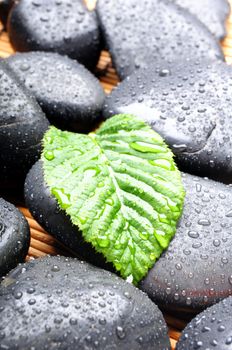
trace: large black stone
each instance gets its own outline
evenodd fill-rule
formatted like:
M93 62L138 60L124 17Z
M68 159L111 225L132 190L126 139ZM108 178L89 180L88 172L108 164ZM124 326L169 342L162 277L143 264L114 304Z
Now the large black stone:
M51 122L60 128L67 130L82 132L91 130L100 118L105 97L105 94L98 80L84 67L76 61L55 53L35 52L21 53L11 56L6 60L9 66L36 98L47 117Z
M26 205L35 219L36 219L43 228L72 251L74 255L91 263L97 266L109 269L114 270L112 265L106 263L104 256L96 252L90 243L85 242L82 236L82 234L77 227L73 225L69 216L64 212L66 211L60 209L56 198L52 195L48 186L45 182L42 165L42 161L38 161L31 169L26 177L24 194L25 196Z
M183 213L178 225L177 231L167 250L164 252L145 278L140 284L140 288L148 294L150 298L165 309L192 312L197 312L207 307L232 294L232 253L231 249L232 241L232 188L223 184L209 180L185 174L182 175L186 195Z
M91 350L96 349L107 350L111 349L126 350L130 349L137 350L170 350L170 345L167 327L162 315L156 305L143 293L130 284L124 281L115 275L74 259L61 257L47 257L29 262L18 267L9 274L0 286L1 336L0 344L2 348L23 350L32 348L36 350L47 349Z
M0 0L0 19L5 29L7 24L7 20L11 7L13 6L14 0Z
M167 0L145 0L141 1L133 0L99 0L97 4L97 10L104 38L112 57L117 72L122 80L135 70L147 66L148 62L156 63L165 60L169 61L174 59L178 60L184 57L193 59L198 58L216 58L223 59L223 55L219 44L215 38L205 26L194 16L184 9L174 4Z
M222 350L232 350L232 336L231 332L232 328L232 297L230 297L209 308L200 314L190 322L184 330L178 343L177 344L176 350L197 350L215 349Z
M92 69L96 66L100 55L101 46L99 29L95 11L88 11L82 0L20 0L14 7L10 14L8 26L8 30L11 42L16 51L22 52L29 51L48 51L57 52L64 55L67 55L85 65L87 68Z
M192 61L174 62L167 64L163 63L158 67L151 66L134 74L118 86L106 100L104 111L105 118L121 113L133 114L142 118L150 124L153 129L163 136L175 154L178 165L186 172L219 180L226 183L231 183L232 175L232 112L231 108L232 100L232 68L224 62L213 62L206 60L201 62Z
M217 38L221 40L226 36L226 20L230 12L230 5L228 0L171 0L174 2L184 8L189 10L193 14L197 16L209 29L215 36Z
M49 123L37 102L17 79L12 71L8 67L5 62L0 61L0 162L1 166L0 177L0 187L23 184L26 175L28 171L34 163L39 157L41 150L41 141L45 132L49 125Z

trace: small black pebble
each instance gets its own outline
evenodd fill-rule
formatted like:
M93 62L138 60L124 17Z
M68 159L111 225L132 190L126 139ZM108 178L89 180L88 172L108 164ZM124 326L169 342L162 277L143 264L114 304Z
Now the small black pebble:
M25 218L15 206L5 201L4 199L0 198L0 277L2 277L8 273L12 269L16 267L18 263L23 262L27 254L29 248L30 240L30 233L29 226Z

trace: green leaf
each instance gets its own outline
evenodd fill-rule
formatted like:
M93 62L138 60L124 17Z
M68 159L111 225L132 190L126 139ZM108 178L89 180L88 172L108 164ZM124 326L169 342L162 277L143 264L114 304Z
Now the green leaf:
M139 118L129 115L117 115L106 121L97 132L86 135L62 131L52 126L45 135L43 152L42 156L45 179L52 193L57 199L60 206L70 217L73 224L78 226L82 233L85 240L93 245L97 251L103 254L108 262L112 262L123 278L131 279L136 284L145 276L162 252L167 247L176 230L176 224L181 214L184 198L184 193L180 174L175 165L172 154L161 137Z

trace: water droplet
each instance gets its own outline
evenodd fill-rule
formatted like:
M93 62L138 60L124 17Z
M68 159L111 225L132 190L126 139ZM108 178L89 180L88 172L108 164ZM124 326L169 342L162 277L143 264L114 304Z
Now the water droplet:
M188 231L189 238L190 237L195 239L199 237L199 234L197 232L193 231Z
M149 238L149 234L146 232L141 232L143 233L139 233L140 238L144 239L142 240L147 240Z
M57 265L53 265L51 269L51 271L55 272L59 272L60 270L59 266Z
M215 239L214 241L213 239L213 244L215 247L219 247L221 243L219 239Z
M170 71L167 69L163 69L159 71L159 76L161 77L165 77L169 75L170 75Z
M16 292L14 295L15 299L21 299L22 295L22 292Z
M44 157L48 160L50 161L54 159L54 152L52 151L47 151L44 153Z
M20 70L24 72L30 69L30 65L27 63L22 63L20 66Z
M119 339L124 339L126 336L124 329L122 327L118 326L117 328L116 326L116 335L117 335Z
M67 209L71 204L70 199L70 195L64 193L64 190L59 188L52 188L52 194L58 199L59 203L62 203L62 207L63 209Z
M210 226L211 224L211 222L207 219L200 219L198 222L199 225L206 226Z
M107 248L110 244L110 242L108 238L104 237L99 237L96 239L98 246L99 244L99 247L103 248Z

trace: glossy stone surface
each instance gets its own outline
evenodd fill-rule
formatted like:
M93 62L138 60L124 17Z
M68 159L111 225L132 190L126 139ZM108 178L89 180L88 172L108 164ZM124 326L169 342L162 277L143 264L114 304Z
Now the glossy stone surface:
M232 187L213 181L185 174L182 177L186 195L183 213L178 225L177 231L167 250L162 254L160 258L149 272L147 276L141 283L140 288L147 293L152 300L165 309L192 312L197 312L223 299L232 294L232 252L231 250L232 238L231 232L232 228Z
M10 15L8 29L11 42L16 51L22 52L33 51L48 51L57 52L77 60L88 68L93 69L96 65L99 59L101 46L100 43L100 34L96 15L94 11L88 11L82 0L20 0L13 9Z
M20 266L11 272L0 286L1 333L1 348L33 349L37 350L48 349L90 350L95 349L107 350L112 349L125 350L132 349L136 350L145 349L166 350L171 349L166 325L161 313L154 303L143 293L130 284L110 273L74 259L61 257L45 257Z
M231 333L232 325L232 297L230 297L209 308L200 314L190 322L184 330L178 343L177 344L176 350L193 350L197 349L202 350L209 349L232 350L232 337Z
M53 197L46 183L45 183L42 165L42 161L38 161L33 166L26 177L25 188L24 192L26 204L34 218L36 219L43 228L70 249L71 249L74 255L91 263L97 266L113 270L113 266L107 264L103 256L95 251L91 244L88 243L83 240L82 235L78 228L72 224L70 219L63 210L60 209L55 197Z
M18 53L6 60L10 67L35 97L51 123L62 129L80 132L91 130L100 118L104 100L105 94L98 80L84 67L76 61L55 53L36 52Z
M16 207L8 202L1 198L0 199L0 277L2 277L6 274L12 269L16 267L18 263L23 262L27 254L29 248L30 240L30 232L28 223L24 217Z
M230 6L228 0L171 0L174 2L184 8L188 10L193 14L197 16L199 20L206 25L211 32L220 40L226 36L226 20L230 12Z
M0 0L0 20L2 23L4 27L5 29L7 24L7 19L11 8L13 4L14 0Z
M105 118L121 113L127 113L134 114L146 120L152 127L156 131L163 136L166 141L171 147L176 156L176 160L182 171L202 176L206 176L227 183L231 183L232 173L232 159L231 155L232 143L232 114L230 106L232 102L232 68L224 62L214 62L206 60L201 62L193 61L173 62L168 64L164 63L155 67L151 66L144 70L133 75L119 85L106 100L104 111Z
M0 179L0 187L4 188L7 185L13 185L15 186L24 182L25 175L33 164L39 157L41 149L41 141L43 136L49 125L49 123L41 109L34 98L30 96L29 92L22 86L13 73L7 66L6 63L1 61L0 64L0 162L1 166Z
M131 74L137 69L146 66L151 61L153 65L159 62L185 58L201 58L223 59L223 55L219 43L204 25L194 16L184 9L179 7L167 0L145 0L141 1L133 0L99 0L97 4L97 11L104 38L113 60L114 65L119 76L123 79Z

